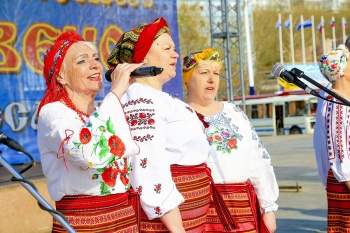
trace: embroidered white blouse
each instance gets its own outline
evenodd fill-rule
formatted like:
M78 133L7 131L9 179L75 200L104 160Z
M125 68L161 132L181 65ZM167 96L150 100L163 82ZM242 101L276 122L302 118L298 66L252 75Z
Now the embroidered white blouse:
M203 131L203 124L198 118L194 110L182 101L164 92L156 90L146 85L134 83L123 97L122 101L129 125L134 139L140 147L140 155L132 158L132 165L131 182L134 189L140 193L141 204L149 219L159 218L182 203L184 199L176 187L172 179L170 166L174 164L181 165L197 165L205 162L209 156L210 148Z
M215 115L205 117L205 121L209 122L210 126L205 130L208 140L211 145L212 152L207 164L211 169L214 181L221 184L226 183L233 183L250 181L253 185L261 205L265 212L276 211L279 206L275 203L279 195L279 191L270 156L265 147L260 140L256 132L245 113L232 102L223 102L223 107L222 111Z
M131 168L129 156L138 154L139 148L131 138L129 127L125 119L125 116L118 98L112 93L108 93L100 106L90 117L86 117L86 125L81 121L77 113L60 102L55 102L42 106L38 120L38 127L37 138L43 172L47 179L48 190L53 201L57 201L66 195L91 195L95 196L112 194L125 192L130 188L129 175Z
M341 182L350 180L350 107L345 105L330 102L319 98L316 116L316 122L314 132L314 146L316 158L317 161L319 174L323 184L326 188L327 182L328 170L331 168L336 179ZM322 95L327 99L334 101L339 101L326 93L322 92Z

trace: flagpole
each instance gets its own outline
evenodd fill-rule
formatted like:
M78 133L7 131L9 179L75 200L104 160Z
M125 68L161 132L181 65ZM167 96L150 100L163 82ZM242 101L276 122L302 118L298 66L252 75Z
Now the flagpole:
M322 32L322 42L323 54L327 53L326 52L325 36L324 23L324 18L325 17L321 16L322 27L321 31L322 29L321 34Z
M336 43L335 28L335 20L333 15L332 20L332 36L333 38L332 49L335 49L336 47Z
M254 95L255 94L254 87L254 81L253 68L251 54L251 47L250 28L249 23L248 8L248 4L247 0L245 0L244 9L244 19L245 27L246 39L247 57L248 73L248 77L250 89L250 95Z
M293 33L292 18L292 14L290 14L289 17L290 27L289 25L290 33L290 48L291 46L290 51L291 49L292 62L293 66L295 64L294 49L294 44Z
M345 19L346 18L342 17L342 30L343 38L343 42L344 44L346 40L345 25Z
M314 17L312 14L311 18L312 22L312 35L313 51L314 62L315 64L317 63L316 60L317 59L316 56L316 49L315 34L315 30L314 21Z
M280 25L279 28L279 35L280 51L280 63L283 64L283 53L282 38L282 28L281 21L282 23L281 18L281 13L279 13L278 16L278 21Z
M306 64L305 51L304 35L304 24L303 17L301 14L300 18L301 28L301 32L302 48L302 58L303 64Z

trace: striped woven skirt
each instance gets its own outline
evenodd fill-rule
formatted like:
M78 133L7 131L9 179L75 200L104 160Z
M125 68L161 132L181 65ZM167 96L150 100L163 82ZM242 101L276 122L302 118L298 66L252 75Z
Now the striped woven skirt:
M350 192L344 182L339 182L334 176L332 170L329 170L328 174L327 183L327 199L328 203L327 226L327 232L332 233L337 232L346 233L350 233Z
M66 196L61 200L56 202L56 209L63 214L76 232L106 233L104 232L113 233L138 233L139 231L137 221L137 217L134 208L128 198L130 193L123 193L121 194L113 194L105 196L90 196L84 195ZM63 232L67 232L56 219L54 219L52 232L54 233Z
M178 190L183 196L185 200L179 207L182 219L183 225L187 233L201 233L205 231L206 216L208 211L210 199L210 184L209 177L207 173L207 168L205 164L194 166L186 166L172 165L171 167L172 177ZM145 213L141 210L141 233L147 233L154 232L161 233L169 232L164 224L157 218L149 220Z
M234 220L237 227L234 232L260 232L256 229L259 225L259 219L258 213L260 206L255 192L253 187L250 183L246 183L224 184L215 184L218 190L223 198L226 205L230 212L232 217ZM206 232L225 232L224 228L220 221L213 201L211 201L209 211L207 217Z

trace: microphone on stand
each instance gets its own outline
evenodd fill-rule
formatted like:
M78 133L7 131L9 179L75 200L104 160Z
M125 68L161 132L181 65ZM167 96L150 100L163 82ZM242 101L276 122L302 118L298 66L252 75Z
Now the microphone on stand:
M303 71L297 68L292 68L291 70L293 73L294 74L301 78L305 79L306 80L314 85L340 101L345 105L350 106L350 102L336 93L320 84L311 78L306 75L305 74Z
M1 143L7 146L12 149L23 153L30 157L32 160L33 162L34 160L34 159L19 143L7 136L7 135L0 131L0 143Z
M277 78L281 77L281 78L290 83L292 83L304 90L310 94L315 95L313 96L319 97L319 94L314 90L305 84L304 82L300 81L296 74L290 71L286 70L284 66L280 64L275 64L272 69L272 74Z
M149 66L145 67L141 67L137 69L132 72L131 72L130 76L135 77L144 77L155 76L162 73L163 69L164 68L160 68L153 66ZM107 81L111 82L111 74L114 70L115 69L110 69L105 73L105 77Z

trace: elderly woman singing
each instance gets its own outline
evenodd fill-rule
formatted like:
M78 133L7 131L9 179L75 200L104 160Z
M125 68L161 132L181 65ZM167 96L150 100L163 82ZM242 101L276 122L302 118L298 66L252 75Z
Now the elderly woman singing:
M165 19L159 18L150 24L146 23L141 24L135 29L125 32L117 43L109 58L108 63L111 67L118 67L126 63L141 63L145 66L155 66L163 69L162 73L152 77L145 77L137 78L136 82L131 85L122 99L124 109L134 139L140 147L140 155L132 158L132 165L131 182L133 187L140 195L142 208L141 221L141 232L188 232L199 233L205 231L205 223L210 200L210 172L205 163L208 158L210 151L203 129L203 125L193 108L182 101L162 91L163 85L176 76L176 66L179 56L177 52Z
M46 177L49 194L56 204L56 209L66 217L70 225L78 232L138 232L139 228L135 210L128 200L130 185L130 158L139 153L139 149L131 137L129 127L119 100L129 86L130 73L142 65L136 64L129 64L112 73L110 92L104 98L102 103L99 107L95 107L94 102L95 97L102 87L102 65L99 60L99 54L94 44L84 41L76 32L65 32L60 35L51 47L47 51L44 58L44 69L43 74L46 81L47 88L38 110L38 132L37 136L43 171ZM54 219L52 232L65 232L58 222Z

